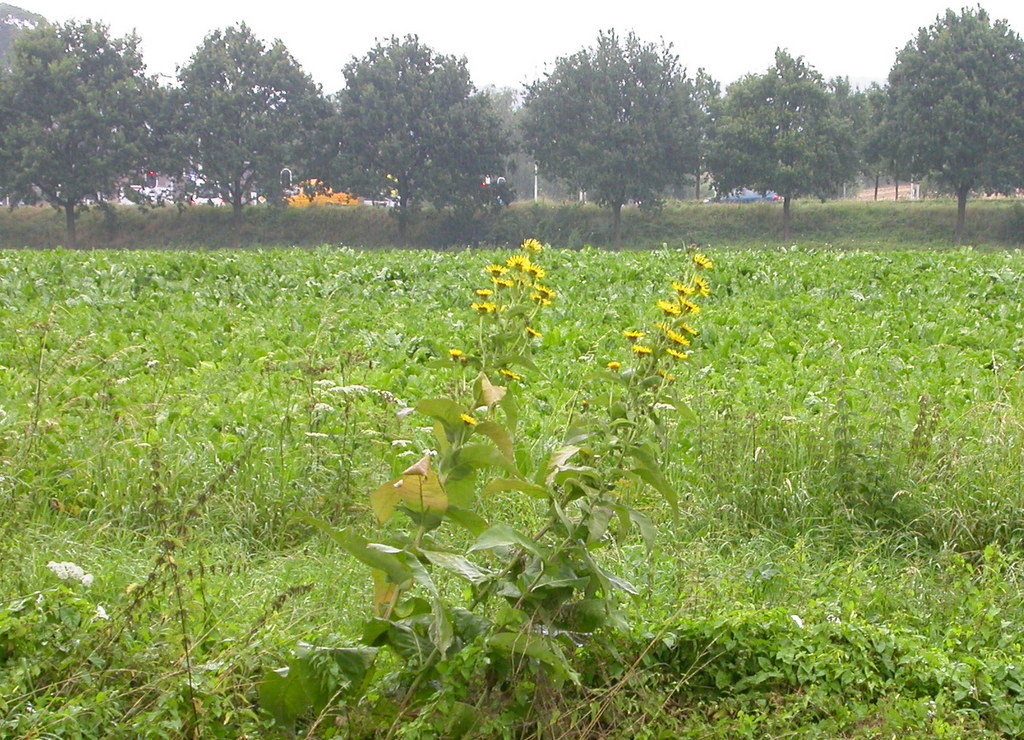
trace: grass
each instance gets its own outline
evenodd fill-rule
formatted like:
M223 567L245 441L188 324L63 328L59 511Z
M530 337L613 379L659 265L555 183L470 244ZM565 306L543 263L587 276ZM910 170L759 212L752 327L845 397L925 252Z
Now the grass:
M348 645L367 610L370 588L360 567L296 515L307 514L367 531L367 494L433 445L423 419L395 415L406 404L444 392L455 381L446 353L475 330L467 301L492 253L318 251L0 253L0 559L0 682L0 734L80 736L269 736L278 731L255 707L256 686L265 671L283 664L297 643ZM715 296L702 317L704 331L675 399L696 415L670 424L670 479L684 501L678 522L644 489L630 495L659 524L659 554L652 563L637 542L605 550L603 561L644 589L628 607L634 628L617 646L623 655L648 657L624 676L593 675L595 693L567 691L555 726L576 735L593 722L593 702L608 700L596 726L610 736L849 736L992 737L1019 732L1022 533L1024 256L1020 252L785 249L715 251ZM537 453L554 445L593 387L592 370L628 353L619 332L650 323L652 300L675 275L682 255L670 250L616 254L584 250L548 252L544 262L560 297L543 328L538 369L525 374L524 430ZM96 577L89 590L56 581L46 563L74 560ZM525 522L540 516L528 499L489 500L490 512ZM345 727L340 713L316 731L324 737Z

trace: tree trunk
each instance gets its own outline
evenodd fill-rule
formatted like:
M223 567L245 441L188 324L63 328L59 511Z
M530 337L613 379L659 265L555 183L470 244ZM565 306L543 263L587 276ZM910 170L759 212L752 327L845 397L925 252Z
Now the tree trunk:
M876 173L874 183L874 201L878 201L878 196L880 179L880 175Z
M621 216L622 202L617 202L612 204L613 220L612 240L614 249L618 250L621 246Z
M242 218L242 199L240 193L236 193L232 200L233 242L234 247L237 248L241 246Z
M407 242L409 215L409 205L408 198L404 192L400 191L396 214L398 225L398 234L399 246L407 246Z
M696 173L695 184L695 200L699 202L701 200L700 195L701 171L698 166Z
M894 200L897 201L899 200L899 182L898 177L895 182L895 195Z
M789 195L785 195L783 199L783 241L788 244L790 240L790 208L791 198Z
M955 240L957 244L963 243L966 211L966 205L969 192L969 188L965 185L962 185L957 188L957 218L955 236Z
M66 248L73 250L77 248L75 206L74 202L68 202L64 204L66 235Z

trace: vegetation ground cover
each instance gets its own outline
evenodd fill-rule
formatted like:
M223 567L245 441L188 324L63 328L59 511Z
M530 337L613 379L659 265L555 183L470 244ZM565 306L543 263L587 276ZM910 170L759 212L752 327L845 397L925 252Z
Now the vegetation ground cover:
M433 441L421 415L401 416L408 403L443 393L459 378L447 355L477 329L468 305L483 266L505 254L320 250L236 252L0 252L0 529L0 734L15 736L288 736L258 704L258 685L303 642L334 647L352 643L372 590L362 569L297 514L369 531L367 493L411 464ZM1021 484L1024 480L1021 371L1024 366L1024 256L1017 252L786 249L716 252L715 288L689 368L675 385L680 416L669 428L669 480L681 496L680 517L640 486L629 497L657 524L657 557L629 540L599 553L606 566L643 588L628 604L629 631L579 647L585 686L535 695L536 686L521 685L486 710L478 731L516 736L763 737L1013 736L1022 732ZM616 254L588 250L546 252L548 274L560 297L545 318L535 369L523 374L523 427L529 445L542 452L560 443L566 419L594 392L593 370L629 354L621 330L650 323L653 299L688 257L680 249ZM394 726L384 688L360 705L336 704L294 728L311 736L446 736L454 702L470 700L472 659L441 680L437 702ZM541 516L532 500L508 496L486 501L495 515L528 522ZM74 561L95 578L91 586L59 580L48 564Z
M681 247L695 242L703 247L825 245L841 248L906 249L916 246L947 248L953 244L953 225L956 219L956 202L942 199L912 202L796 202L792 208L792 240L782 239L782 213L777 204L721 204L666 201L661 208L625 208L622 213L622 236L631 248ZM312 207L299 209L260 207L246 208L239 233L227 209L196 207L182 211L172 207L152 208L92 208L81 216L78 230L80 245L85 248L206 248L211 244L232 244L237 237L242 245L266 248L342 244L365 248L387 248L397 242L397 221L383 208ZM611 219L599 206L521 202L495 213L422 211L409 225L405 243L410 247L452 249L483 245L508 248L530 235L573 250L588 245L604 248L613 244ZM967 213L964 238L978 247L1019 247L1024 241L1024 205L1013 198L974 203ZM12 248L50 248L65 244L62 219L55 210L44 208L20 208L0 212L0 246Z

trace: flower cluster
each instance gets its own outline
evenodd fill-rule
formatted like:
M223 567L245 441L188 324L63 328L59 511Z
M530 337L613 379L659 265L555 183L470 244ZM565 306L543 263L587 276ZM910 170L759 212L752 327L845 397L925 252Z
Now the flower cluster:
M67 581L76 581L87 587L91 586L94 580L93 575L84 571L81 567L72 562L56 562L52 561L47 564L47 568L53 572L60 580Z
M489 279L489 286L475 289L470 307L483 320L496 322L492 337L513 337L512 341L504 340L509 346L482 347L480 361L483 370L487 368L489 358L528 354L530 342L543 338L536 326L540 311L553 303L557 296L556 292L542 282L547 274L545 269L534 260L546 249L537 239L525 239L520 246L521 252L508 257L503 263L493 263L486 266L483 271ZM454 362L467 365L472 359L461 349L451 348L448 357ZM515 381L522 380L518 374L500 366L495 368L508 380Z
M633 355L643 362L655 364L653 371L667 382L671 382L675 379L664 365L689 360L689 348L699 333L690 322L702 311L698 301L711 295L710 283L701 273L714 267L713 262L703 253L693 253L691 275L687 281L673 281L671 285L673 293L668 299L660 299L655 303L663 319L653 324L653 331L625 330L621 334L629 344ZM607 364L608 370L617 371L621 368L621 362L613 361Z

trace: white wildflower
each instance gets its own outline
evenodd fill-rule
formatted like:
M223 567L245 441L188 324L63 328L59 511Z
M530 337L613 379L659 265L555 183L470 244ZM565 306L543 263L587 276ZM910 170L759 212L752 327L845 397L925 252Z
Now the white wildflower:
M400 439L396 439L391 442L391 446L394 448L404 448L414 443L410 440Z
M109 616L108 614L102 605L97 605L95 615L95 619L105 620L109 620Z
M325 439L329 437L329 435L325 433L317 432L306 432L305 435L307 438L320 439Z
M60 580L71 580L79 582L88 587L92 585L94 579L92 574L87 573L79 566L72 562L56 562L52 561L47 564L47 568L51 570Z
M802 619L797 615L790 615L790 617L797 626L798 628L803 629L804 627L804 623Z
M336 387L336 383L332 380L328 379L319 379L321 380L314 381L313 385L318 387L325 388L332 388Z
M664 411L677 411L676 407L671 404L665 403L657 403L653 406L655 410Z
M369 392L369 388L363 385L357 385L341 386L333 388L332 391L341 393L345 395L351 395L364 394Z
M412 407L405 407L400 409L396 413L396 417L401 420L406 418L416 410Z
M311 410L315 413L330 412L334 411L334 407L330 406L329 404L323 403L316 403Z
M149 359L151 360L146 361L145 366L148 369L152 369L156 368L160 364L158 360L154 359Z

